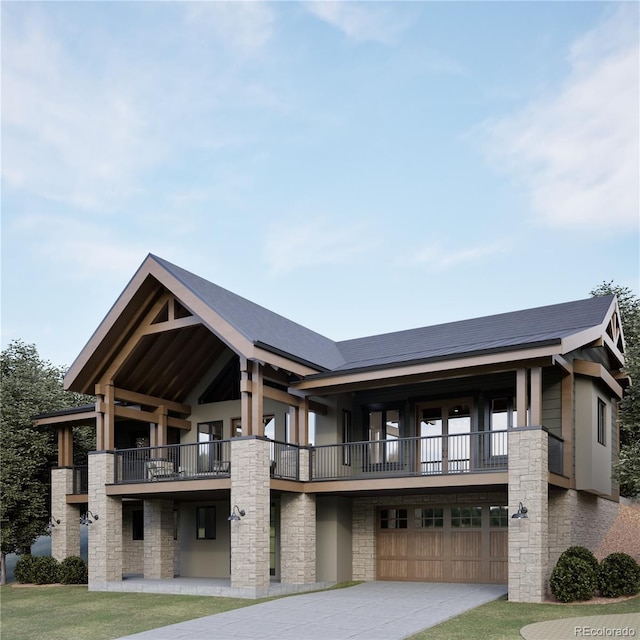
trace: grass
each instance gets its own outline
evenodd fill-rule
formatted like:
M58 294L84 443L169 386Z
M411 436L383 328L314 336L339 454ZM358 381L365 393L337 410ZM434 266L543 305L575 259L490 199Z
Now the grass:
M522 640L519 632L522 627L531 624L555 619L587 616L632 613L640 613L640 596L628 600L606 604L584 604L566 605L513 603L507 601L505 597L486 604L412 636L410 640L467 640L471 637L475 640Z
M89 592L86 586L15 587L8 585L0 588L0 595L2 612L1 625L2 638L17 640L108 640L155 628L254 604L264 600L256 600L203 596L189 596L108 592Z
M110 640L135 633L255 604L276 598L267 598L255 600L206 596L189 596L110 592L89 592L86 586L39 586L18 587L8 585L0 588L1 614L0 637L15 640ZM328 589L340 589L360 584L360 580L336 584Z
M63 586L17 587L9 585L0 588L0 598L2 607L1 630L2 638L17 640L85 640L88 636L92 640L111 640L127 635L187 620L251 605L271 599L251 600L232 598L108 592L89 592L86 586ZM444 623L416 634L412 640L521 640L519 629L528 624L560 618L640 612L640 596L628 600L609 604L587 605L567 605L511 603L502 598L472 610ZM344 588L360 582L338 584L332 588Z

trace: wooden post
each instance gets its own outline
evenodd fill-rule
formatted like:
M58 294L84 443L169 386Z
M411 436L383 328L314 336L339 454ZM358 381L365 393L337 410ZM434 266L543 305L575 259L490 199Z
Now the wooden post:
M252 362L251 394L252 414L251 434L254 435L264 436L263 407L263 385L262 370L259 362Z
M114 387L112 383L105 386L104 406L105 410L104 417L104 446L105 450L112 451L115 449L115 402Z
M517 414L517 427L523 427L527 426L527 411L528 405L527 382L527 369L517 369L516 380L516 392Z
M530 370L530 396L531 418L530 424L535 426L542 425L542 371L541 367L535 367Z
M240 381L241 399L241 414L242 436L250 435L252 420L251 383L249 369L249 364L246 358L240 356L240 373L241 377Z

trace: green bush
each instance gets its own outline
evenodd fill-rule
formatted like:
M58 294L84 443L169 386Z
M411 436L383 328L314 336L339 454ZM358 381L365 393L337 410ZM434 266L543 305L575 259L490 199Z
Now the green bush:
M640 567L634 558L627 554L626 553L613 553L604 558L599 567L598 574L598 584L601 595L605 597L612 597L629 596L634 595L640 592Z
M87 584L88 580L88 570L87 565L82 558L75 556L66 557L60 564L59 571L59 581L64 584Z
M21 555L17 561L14 570L14 577L16 581L26 584L34 582L34 572L36 557L30 554Z
M576 557L588 563L596 574L597 575L599 564L593 553L585 547L581 546L572 546L565 550L561 555L557 563L559 563L570 557Z
M588 600L594 596L597 586L597 574L588 562L577 556L567 556L560 559L553 570L550 580L550 588L555 598L561 602L568 602Z
M36 584L53 584L59 582L59 563L54 557L48 556L36 557L33 570L33 582Z

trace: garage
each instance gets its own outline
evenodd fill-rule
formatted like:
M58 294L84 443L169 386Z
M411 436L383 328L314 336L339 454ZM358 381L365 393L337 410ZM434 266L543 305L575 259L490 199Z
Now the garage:
M506 505L436 505L427 507L422 505L386 508L382 507L377 512L377 580L506 584L508 579L508 511Z

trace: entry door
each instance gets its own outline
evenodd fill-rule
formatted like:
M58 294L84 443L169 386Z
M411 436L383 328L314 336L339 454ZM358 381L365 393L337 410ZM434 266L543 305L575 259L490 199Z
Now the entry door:
M423 475L436 474L457 473L469 471L471 467L471 458L472 404L471 399L464 399L437 403L426 403L417 405L417 414L418 434L420 438L418 450L418 467Z

